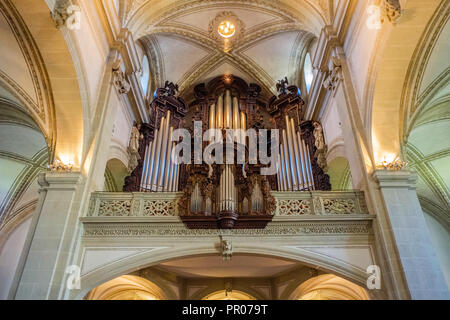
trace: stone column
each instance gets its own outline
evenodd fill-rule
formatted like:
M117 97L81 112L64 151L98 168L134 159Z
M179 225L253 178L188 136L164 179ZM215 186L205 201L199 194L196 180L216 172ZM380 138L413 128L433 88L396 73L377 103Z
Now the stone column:
M375 180L378 181L380 191L381 191L389 222L386 232L394 234L393 235L403 271L410 293L412 299L450 299L449 292L437 257L429 235L428 230L418 198L415 188L417 180L417 173L408 171L393 171L383 170L381 171L375 171L373 175Z
M26 242L30 244L27 250L22 253L21 262L23 269L19 268L15 279L16 286L11 292L11 299L50 299L51 290L60 291L61 284L65 273L66 264L60 262L68 260L71 245L70 244L77 221L84 185L81 173L46 172L40 174L38 181L41 187L39 205L34 214Z

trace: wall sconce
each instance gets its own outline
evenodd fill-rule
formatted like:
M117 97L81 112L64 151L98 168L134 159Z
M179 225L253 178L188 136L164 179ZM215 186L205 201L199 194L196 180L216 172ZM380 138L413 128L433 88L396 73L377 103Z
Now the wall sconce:
M402 170L407 167L408 163L400 160L401 159L396 159L391 162L386 162L388 161L384 160L383 161L378 163L377 166L378 169L394 171L398 171Z
M53 164L49 164L48 167L48 169L52 172L72 172L73 166L73 164L69 162L70 163L65 164L63 163L59 160L55 160Z

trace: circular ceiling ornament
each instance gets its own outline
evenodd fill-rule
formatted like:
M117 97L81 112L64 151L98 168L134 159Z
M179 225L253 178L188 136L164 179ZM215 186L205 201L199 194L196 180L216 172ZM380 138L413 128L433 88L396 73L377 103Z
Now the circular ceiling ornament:
M217 42L223 49L226 53L232 49L234 43L241 39L244 33L244 23L232 12L228 11L224 11L218 13L214 19L210 22L209 27L209 36Z

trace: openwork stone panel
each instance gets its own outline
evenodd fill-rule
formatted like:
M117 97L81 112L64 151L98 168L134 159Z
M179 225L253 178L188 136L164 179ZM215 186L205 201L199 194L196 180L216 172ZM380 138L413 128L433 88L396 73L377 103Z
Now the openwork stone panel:
M127 200L123 201L119 200L111 201L106 200L102 200L99 205L98 214L100 216L129 216L131 211L130 209L131 207L131 201Z
M144 201L143 216L176 216L177 214L177 209L176 211L177 206L175 205L174 201L170 200L155 200L153 201Z
M153 216L157 217L172 216L178 216L177 205L176 205L180 194L176 193L111 193L99 192L92 194L89 209L86 216L91 217L149 217Z
M283 216L295 216L307 214L311 214L311 208L310 210L311 201L309 200L293 199L291 200L281 200L277 201L278 209L278 215Z
M337 215L349 215L368 214L368 212L363 192L328 192L316 191L312 192L274 192L274 196L277 202L276 216L291 216L314 215L320 216Z
M319 216L335 216L368 214L363 192L332 192L314 191L312 192L272 192L277 204L276 207L275 216L285 217L306 216L310 215ZM105 193L101 192L92 194L91 201L86 217L173 217L179 215L177 203L182 194L170 192L152 193Z

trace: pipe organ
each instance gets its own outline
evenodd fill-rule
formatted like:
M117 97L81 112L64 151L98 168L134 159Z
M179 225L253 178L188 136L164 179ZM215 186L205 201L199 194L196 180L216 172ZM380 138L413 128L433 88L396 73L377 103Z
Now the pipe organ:
M270 99L265 99L261 94L261 88L255 84L248 84L241 79L230 75L226 75L214 79L207 84L200 84L195 87L192 101L188 105L180 98L175 96L174 85L166 83L166 87L158 89L156 98L149 107L150 124L142 124L141 131L143 138L139 145L139 165L126 180L124 191L160 192L182 192L178 203L180 219L190 228L264 228L267 223L271 221L276 204L270 190L287 191L330 190L329 179L318 165L315 156L314 126L312 122L303 120L303 102L295 86L289 87ZM199 141L192 136L195 132L194 121L201 121L202 138L206 130L212 129L221 134L214 142L222 148L224 157L223 162L208 164L204 161L194 161L194 152L190 155L191 163L176 164L172 161L176 143L170 141L171 133L178 128L185 128L190 131L193 147ZM257 161L249 161L249 139L245 134L246 129L254 129L256 133L261 129L279 130L279 146L277 154L272 155L276 163L276 172L271 176L261 175L261 169L270 165L264 165ZM237 150L245 150L245 161L241 164L235 156ZM211 142L200 139L202 152ZM242 130L229 135L228 129ZM233 154L227 154L227 150L234 150Z

